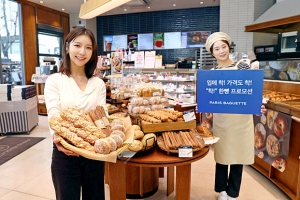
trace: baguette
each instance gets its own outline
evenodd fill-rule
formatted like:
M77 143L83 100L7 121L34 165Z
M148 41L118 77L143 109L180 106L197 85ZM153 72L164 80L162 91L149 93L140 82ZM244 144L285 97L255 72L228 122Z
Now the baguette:
M166 133L165 131L164 133L162 133L163 138L165 145L167 149L173 149L174 148L173 145L172 145L170 140L167 134Z

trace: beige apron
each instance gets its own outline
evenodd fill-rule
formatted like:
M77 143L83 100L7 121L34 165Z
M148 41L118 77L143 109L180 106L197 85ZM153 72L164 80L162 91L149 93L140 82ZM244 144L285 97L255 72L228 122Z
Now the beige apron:
M228 114L214 113L213 116L213 134L221 139L214 145L214 158L217 163L229 165L230 164L241 164L248 165L254 163L254 132L253 115L247 114ZM226 70L237 69L237 67L232 67L228 68L222 68L222 70Z

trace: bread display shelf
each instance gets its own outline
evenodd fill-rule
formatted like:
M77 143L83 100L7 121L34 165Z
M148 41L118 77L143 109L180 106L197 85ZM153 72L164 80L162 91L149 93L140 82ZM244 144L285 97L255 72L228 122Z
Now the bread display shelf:
M300 117L300 99L292 99L294 100L289 100L277 102L275 102L275 109L279 111L284 113L289 114L296 117Z
M195 120L187 122L177 122L153 123L148 123L144 121L140 120L139 119L139 123L144 133L149 133L167 131L172 131L190 129L195 129L196 127L196 122Z

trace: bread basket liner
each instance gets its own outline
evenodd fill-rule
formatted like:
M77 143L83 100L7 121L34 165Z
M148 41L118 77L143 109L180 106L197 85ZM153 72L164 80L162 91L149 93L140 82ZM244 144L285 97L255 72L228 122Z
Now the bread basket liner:
M62 137L57 134L55 135L60 138L60 142L65 148L74 152L86 158L94 160L104 161L109 162L116 163L117 157L120 154L128 148L133 141L134 135L134 129L132 126L131 121L129 117L125 117L127 118L121 118L119 119L123 120L125 128L125 134L124 145L115 151L111 152L108 154L100 154L96 153L83 149L76 147L66 142Z

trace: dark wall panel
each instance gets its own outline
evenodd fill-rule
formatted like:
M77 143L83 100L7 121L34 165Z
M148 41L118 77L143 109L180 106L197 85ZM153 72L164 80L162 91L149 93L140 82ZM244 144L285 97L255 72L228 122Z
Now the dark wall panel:
M123 34L146 33L162 32L185 31L209 31L214 32L219 31L220 6L214 6L216 7L193 8L189 9L185 9L162 11L138 13L97 17L97 37L99 54L104 54L107 52L103 52L103 35L119 35ZM169 49L167 50L156 50L157 54L161 54L163 57L163 63L174 63L175 60L180 57L195 57L195 49Z

